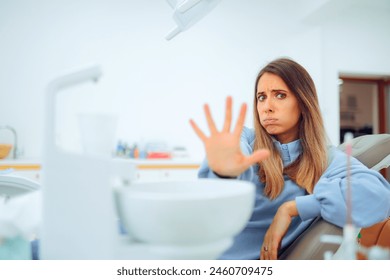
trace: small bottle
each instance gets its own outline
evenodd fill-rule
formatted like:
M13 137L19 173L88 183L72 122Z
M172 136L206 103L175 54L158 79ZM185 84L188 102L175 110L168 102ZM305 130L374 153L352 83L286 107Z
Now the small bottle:
M128 144L125 142L124 145L124 156L127 157L132 157L132 151Z
M146 147L145 143L143 139L141 139L141 141L139 143L139 158L141 159L145 159L147 158L147 154Z
M139 150L136 144L135 144L133 148L133 157L137 159L139 158Z
M116 155L121 157L122 156L124 155L124 147L121 141L119 140L117 144L116 151Z

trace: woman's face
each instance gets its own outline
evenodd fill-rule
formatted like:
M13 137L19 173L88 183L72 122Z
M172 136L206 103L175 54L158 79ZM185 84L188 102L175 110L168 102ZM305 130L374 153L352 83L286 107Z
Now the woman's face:
M273 135L280 143L287 143L298 139L299 120L300 120L301 113L296 96L292 93L283 80L277 75L269 73L264 73L260 78L257 85L257 110L262 127L271 135Z

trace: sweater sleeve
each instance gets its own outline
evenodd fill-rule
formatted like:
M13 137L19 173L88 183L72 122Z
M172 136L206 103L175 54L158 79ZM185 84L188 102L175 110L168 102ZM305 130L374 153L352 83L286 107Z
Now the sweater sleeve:
M334 158L327 169L314 188L313 194L304 196L296 197L298 212L302 220L310 219L320 215L326 220L341 227L345 225L347 212L346 200L347 194L347 174L346 165L347 157L342 151L334 151ZM368 227L387 218L390 214L390 184L383 178L381 174L366 167L356 159L352 157L351 162L351 181L352 203L352 219L354 224L358 227Z
M244 127L243 131L241 135L240 143L240 147L243 153L243 154L248 155L252 154L253 152L252 144L254 137L253 131L251 129ZM212 178L210 179L220 178L210 169L208 165L207 158L205 158L202 163L198 172L198 177L201 178ZM236 178L240 180L251 181L252 181L255 175L257 165L254 165L248 169L243 173Z

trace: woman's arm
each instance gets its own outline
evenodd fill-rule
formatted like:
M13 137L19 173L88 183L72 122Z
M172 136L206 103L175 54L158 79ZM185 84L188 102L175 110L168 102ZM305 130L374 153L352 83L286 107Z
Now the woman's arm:
M346 155L340 151L336 150L334 159L324 174L316 185L313 194L298 197L293 201L283 203L279 208L265 236L260 254L260 259L277 259L277 254L282 240L290 225L292 218L299 215L303 221L314 218L321 215L326 220L341 227L345 226L346 218L346 202L347 186ZM354 224L358 227L368 227L387 218L390 214L390 184L377 172L369 169L353 157L351 167L352 205L352 219Z
M277 212L270 226L265 235L261 249L260 254L260 259L265 260L276 260L281 243L282 239L286 233L291 223L292 217L298 216L298 212L297 207L295 201L289 201L284 203L279 207Z
M346 223L347 171L346 170L346 156L343 152L336 150L334 159L316 185L313 194L296 198L297 208L300 216L302 220L310 219L320 215L326 220L341 227ZM365 227L370 226L387 218L390 214L390 184L377 172L369 169L357 160L352 157L351 164L352 220L357 227Z

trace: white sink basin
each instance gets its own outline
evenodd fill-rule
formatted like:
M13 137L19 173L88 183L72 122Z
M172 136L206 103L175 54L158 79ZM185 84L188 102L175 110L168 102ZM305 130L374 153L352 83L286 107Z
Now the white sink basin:
M249 219L254 205L255 187L252 183L235 180L200 179L196 181L137 183L127 187L116 188L116 196L119 216L130 236L139 241L158 245L189 245L209 243L232 237L241 231Z

